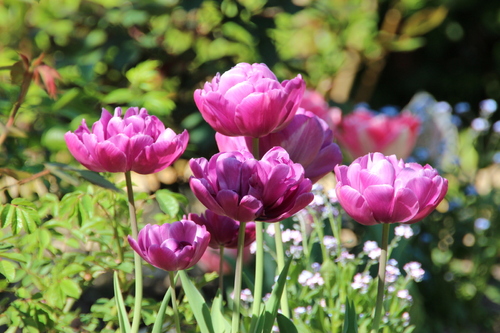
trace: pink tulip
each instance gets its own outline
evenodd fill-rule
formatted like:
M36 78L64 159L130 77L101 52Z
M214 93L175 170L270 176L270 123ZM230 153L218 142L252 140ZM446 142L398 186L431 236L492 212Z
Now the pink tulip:
M393 117L383 114L376 114L365 109L358 109L343 118L338 128L336 135L339 144L349 152L353 159L372 152L380 152L385 155L395 154L399 158L405 158L409 157L415 145L420 127L420 121L418 117L410 113L405 112Z
M276 222L291 216L309 204L313 198L311 181L304 177L304 170L302 166L291 161L287 152L282 147L274 147L265 154L261 160L257 160L247 151L222 152L215 155L208 161L204 158L190 159L190 166L194 175L190 180L190 186L195 195L207 208L220 215L224 215L241 222L260 221Z
M131 247L148 263L158 268L168 271L184 270L193 266L197 263L207 248L210 241L210 234L205 227L188 220L182 220L171 224L167 223L162 225L146 225L139 233L137 241L128 235L128 240Z
M221 246L228 248L237 248L238 238L240 223L226 216L219 215L207 209L204 214L197 215L192 213L188 214L187 220L191 220L200 225L204 225L211 235L211 239L209 245L212 248L217 249ZM255 222L248 222L245 227L244 247L249 245L256 239L255 230Z
M333 170L335 166L341 162L342 156L340 149L333 141L333 133L325 122L311 112L305 111L299 108L298 112L294 117L289 125L280 131L259 138L259 151L261 157L274 146L281 146L289 153L291 160L302 165L305 170L305 177L310 179L314 183ZM243 150L251 151L252 147L252 138L248 137L230 137L216 132L216 139L218 147L221 152L235 150Z
M279 82L276 77L265 64L253 64L241 63L221 75L218 72L211 82L206 82L203 89L197 89L194 93L195 102L203 117L216 131L228 136L241 136L260 137L283 128L291 121L300 103L305 88L305 84L300 75L289 81Z
M81 126L73 133L68 131L64 136L69 150L78 161L87 168L96 172L121 172L132 171L142 174L151 174L162 170L171 164L185 151L189 138L187 131L177 135L169 128L165 128L164 124L155 116L148 115L147 110L133 107L128 109L123 118L121 108L116 108L113 117L107 110L103 109L101 119L92 125L92 133L83 119Z
M324 120L332 130L335 130L341 120L342 116L341 110L337 107L329 107L328 103L321 94L314 90L306 89L303 96L300 106L302 108L313 113L317 116Z
M406 163L402 160L398 160L394 155L387 157L380 153L372 153L359 158L352 162L350 166L336 166L335 171L337 182L336 191L339 203L352 218L361 224L372 225L379 223L400 223L411 224L421 220L432 212L445 196L448 188L448 181L440 176L436 170L428 165L422 166L416 163Z

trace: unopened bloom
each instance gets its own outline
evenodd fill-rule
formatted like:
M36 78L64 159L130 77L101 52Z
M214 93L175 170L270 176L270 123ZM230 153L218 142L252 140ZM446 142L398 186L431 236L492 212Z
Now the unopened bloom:
M421 282L425 274L425 272L422 268L420 263L418 262L413 261L406 264L403 267L408 276L416 282Z
M155 116L148 115L147 110L133 107L128 109L123 117L121 108L116 108L113 116L103 108L100 120L94 123L91 132L84 119L79 128L74 132L66 132L65 139L69 150L76 159L87 168L96 172L121 172L132 171L142 174L151 174L162 170L171 164L185 151L189 138L187 130L177 136L171 128L165 128L164 124Z
M342 160L342 156L339 146L333 142L333 133L325 122L310 112L299 109L288 126L279 131L260 137L258 142L260 157L275 146L281 146L287 151L293 161L302 165L305 170L305 177L310 179L315 182L334 169ZM218 147L220 151L245 150L252 151L252 137L234 137L226 136L220 133L216 133L216 139Z
M221 245L227 248L236 248L238 243L238 238L240 223L226 216L219 215L207 209L204 214L199 215L192 213L188 214L187 219L195 222L200 225L204 225L209 233L211 234L211 239L209 245L212 248L218 249ZM255 222L250 222L245 225L245 230L244 247L249 245L256 239L255 230Z
M394 154L399 158L407 158L411 153L416 143L417 137L420 127L420 121L418 117L408 112L403 112L396 116L391 117L385 114L376 114L368 110L360 108L343 118L335 134L340 145L348 151L353 159L369 153L380 152L385 155L390 155Z
M186 220L181 220L171 224L167 223L162 225L147 225L139 232L137 241L128 235L128 240L130 245L144 260L155 267L169 271L183 270L191 267L197 263L207 248L210 239L210 235L204 226L198 225L192 221Z
M209 161L204 158L190 160L190 166L194 175L190 180L190 185L194 194L207 208L220 215L224 215L241 222L258 221L276 222L291 216L309 204L313 198L311 181L304 177L304 170L302 166L290 160L288 153L282 147L274 147L263 156L261 160L256 160L248 151L236 151L216 154Z
M448 188L448 181L440 176L436 170L428 165L422 166L416 163L406 163L402 160L398 160L394 155L387 157L379 153L365 155L357 159L348 166L336 166L335 171L337 180L336 191L339 202L344 209L353 219L362 224L371 225L382 223L414 223L421 220L432 212L445 196Z
M300 75L291 80L280 83L272 71L264 64L256 64L240 63L220 76L219 72L210 82L206 82L203 89L197 89L194 93L194 100L203 117L216 131L228 136L239 136L260 137L283 128L291 121L299 106L305 87L305 83Z

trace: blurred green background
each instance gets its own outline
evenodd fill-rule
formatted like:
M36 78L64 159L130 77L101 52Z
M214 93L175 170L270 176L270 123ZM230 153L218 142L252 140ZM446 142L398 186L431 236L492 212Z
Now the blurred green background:
M347 113L359 102L367 102L376 109L386 105L405 106L417 91L427 91L437 99L447 101L452 105L464 101L472 105L472 119L479 101L489 98L500 100L500 0L411 0L389 1L361 0L296 0L292 1L240 0L209 1L143 0L2 0L0 6L0 110L4 124L21 91L22 73L22 56L32 60L44 55L45 75L40 74L38 85L32 84L16 119L14 132L8 137L0 156L3 176L6 168L31 174L42 171L44 162L72 163L73 159L66 149L63 136L66 131L76 129L83 117L90 123L99 118L101 107L142 106L178 131L187 127L191 138L185 157L208 156L215 152L213 130L203 121L193 101L193 92L217 72L223 72L239 62L265 62L282 81L301 73L310 88L319 91L333 105L338 105ZM427 323L419 332L485 332L498 331L500 307L498 261L500 237L496 231L495 220L498 215L498 197L495 192L480 195L461 192L473 184L475 177L456 177L454 186L458 207L427 222L423 227L430 238L417 238L415 251L433 275L420 286L423 297L417 300L420 312L414 317ZM492 227L481 235L487 239L468 246L463 241L479 215L486 215L492 222ZM480 270L466 271L452 257L485 264ZM444 250L437 245L449 235L457 240ZM58 83L53 98L47 92L53 79ZM482 162L477 158L472 173L476 172ZM3 202L10 199L11 193L3 196ZM470 145L479 144L472 138Z

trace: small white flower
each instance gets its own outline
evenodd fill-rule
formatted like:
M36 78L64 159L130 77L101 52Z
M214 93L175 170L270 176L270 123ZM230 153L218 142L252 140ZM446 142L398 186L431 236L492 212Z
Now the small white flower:
M255 241L251 243L249 247L250 252L251 254L255 254L257 249L257 245L256 241Z
M273 223L271 223L271 225L270 223L266 229L266 232L269 236L274 237L275 235L275 228Z
M335 261L336 262L344 263L348 261L349 260L353 260L355 258L354 254L352 254L346 251L342 251L341 254Z
M401 289L403 290L399 290L396 295L397 295L398 298L405 299L409 301L412 301L412 297L407 289Z
M323 237L323 244L328 251L333 252L335 251L338 245L338 243L335 237L328 235L327 235Z
M365 273L358 273L354 276L353 281L351 284L352 288L356 290L360 289L360 293L365 294L368 290L370 284L372 280L372 278L367 272Z
M363 252L367 253L367 254L372 260L379 258L381 253L381 249L378 246L377 242L375 241L367 241L366 243L365 241L363 248Z
M410 277L416 282L421 282L425 274L425 271L421 268L421 264L418 262L413 261L413 262L406 263L403 268Z
M403 237L406 239L407 239L411 238L414 234L412 229L411 226L407 225L399 225L401 226L397 226L394 230L396 236Z

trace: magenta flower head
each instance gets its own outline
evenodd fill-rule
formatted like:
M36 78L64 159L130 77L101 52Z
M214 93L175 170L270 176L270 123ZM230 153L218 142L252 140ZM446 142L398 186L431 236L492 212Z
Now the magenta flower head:
M432 212L445 196L448 188L448 181L440 176L436 170L428 165L422 166L416 163L406 163L402 160L398 160L395 155L386 157L380 153L371 153L353 161L350 166L336 166L335 171L337 182L336 191L339 202L346 212L356 221L365 225L372 225L380 223L400 223L411 224L421 220Z
M265 154L261 160L257 160L247 151L222 152L215 155L208 161L204 158L190 159L190 166L194 175L190 180L190 186L195 195L207 208L220 215L224 215L241 222L259 221L276 222L291 216L309 204L314 197L311 192L312 184L310 180L304 177L304 168L299 164L291 161L287 152L282 147L274 147Z
M69 150L76 159L87 168L96 172L121 172L132 171L142 174L149 174L158 172L170 165L185 151L189 138L187 131L177 135L169 128L165 128L164 124L155 116L148 115L147 110L143 108L132 107L127 110L123 118L121 108L116 108L113 116L104 108L100 120L94 123L91 132L83 119L81 126L74 133L68 132L64 135Z
M305 87L305 83L300 75L291 80L280 83L272 71L264 64L256 64L240 63L220 76L219 72L210 82L206 82L203 89L197 89L194 93L194 100L203 117L216 131L228 136L239 136L260 137L283 128L291 121L300 103Z
M187 219L191 220L200 225L204 225L209 233L211 234L211 239L209 245L212 248L217 249L221 246L228 248L237 248L238 238L240 223L226 216L219 215L207 209L204 214L196 215L198 214L189 213ZM249 245L256 239L255 222L248 222L245 226L244 248Z
M197 263L207 248L210 241L210 234L205 227L188 220L181 220L171 224L167 223L162 225L147 225L139 232L137 241L130 236L128 236L129 245L148 263L158 268L168 271L172 271L183 270L191 267Z
M288 126L281 130L263 137L259 138L259 151L261 157L274 146L281 146L289 153L291 160L302 165L305 170L305 177L310 179L314 183L333 170L335 166L341 162L342 158L342 154L338 145L333 142L333 132L324 121L312 113L299 108L297 113ZM248 137L229 137L216 132L216 139L219 150L224 151L239 150L244 149L250 151L252 148L252 138Z

